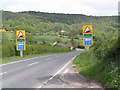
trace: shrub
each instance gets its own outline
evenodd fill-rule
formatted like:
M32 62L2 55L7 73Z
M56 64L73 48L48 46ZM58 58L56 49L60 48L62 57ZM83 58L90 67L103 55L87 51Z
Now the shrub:
M55 53L62 52L66 52L70 50L67 48L58 47L52 46L48 46L35 44L29 45L27 43L26 48L27 49L23 51L24 55L38 54L47 53L51 53L51 52ZM12 42L7 43L3 44L2 51L2 57L10 57L15 55L19 55L20 54L19 51L16 51L16 45Z

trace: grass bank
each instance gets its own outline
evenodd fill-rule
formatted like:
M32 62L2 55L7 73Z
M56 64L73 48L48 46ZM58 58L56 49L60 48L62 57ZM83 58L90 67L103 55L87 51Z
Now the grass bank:
M113 39L108 42L108 40L104 41L105 42L100 42L98 43L88 51L86 51L82 53L74 60L74 64L76 64L76 68L78 68L81 74L85 75L86 76L97 80L102 83L105 87L109 88L113 88L120 89L120 72L118 62L119 64L119 59L118 54L119 54L118 52L120 48L120 46L118 46L118 40L114 39Z
M55 46L51 46L36 44L30 44L32 45L28 44L26 46L26 50L23 51L24 57L21 58L20 56L20 52L18 51L16 51L16 45L12 42L7 43L9 42L5 43L3 43L2 48L2 63L7 63L19 60L33 57L40 56L52 54L61 53L71 52L72 51L68 48L64 48Z
M60 54L60 52L58 53L54 53L50 52L52 53L47 53L39 54L29 55L25 55L22 57L18 56L6 57L2 58L2 64L6 64L11 62L23 60L32 58L37 57L45 56L50 55L56 54ZM73 51L68 51L70 52L65 52L63 53L68 53ZM62 53L62 52L61 51L61 53ZM1 64L1 63L0 62L0 64Z

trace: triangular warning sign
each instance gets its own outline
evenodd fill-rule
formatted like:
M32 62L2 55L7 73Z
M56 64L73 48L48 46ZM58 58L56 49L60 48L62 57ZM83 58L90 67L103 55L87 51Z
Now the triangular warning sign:
M19 31L18 36L17 34L17 38L25 38L24 33L23 35L22 31Z
M21 31L20 31L18 35L18 38L23 37L24 37Z
M92 30L88 27L90 26L86 26L85 31L84 29L84 33L88 34L86 33L92 33Z
M87 26L86 28L85 33L89 33L90 31L90 30Z

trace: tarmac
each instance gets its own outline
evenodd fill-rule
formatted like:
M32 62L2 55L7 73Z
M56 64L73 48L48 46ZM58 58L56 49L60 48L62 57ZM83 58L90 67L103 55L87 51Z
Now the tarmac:
M102 85L96 81L88 78L80 74L76 68L73 67L76 65L72 65L64 71L59 77L60 80L68 84L69 84L75 88L99 88L103 89Z
M42 87L45 88L92 88L90 89L95 88L102 90L105 90L102 85L101 83L97 82L97 81L86 77L80 74L79 71L74 67L76 66L72 64L72 61L62 72L46 84Z

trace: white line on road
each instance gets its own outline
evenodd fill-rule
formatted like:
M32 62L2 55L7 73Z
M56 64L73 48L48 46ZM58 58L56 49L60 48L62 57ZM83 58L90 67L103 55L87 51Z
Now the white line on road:
M3 72L5 73L0 73L0 75L2 75L8 72Z
M64 74L68 72L68 69L67 69L63 72Z
M36 63L32 63L27 66L30 66L34 65L40 62L34 62Z
M50 78L47 80L37 88L42 88L43 86L44 85L52 79L64 69L70 62L76 58L76 56L74 57L66 64L65 65L64 67L63 67L56 73Z
M2 66L12 64L21 62L28 61L34 59L46 57L51 56L49 55L47 56L42 56L31 58L23 60L16 61L5 64L1 64L0 66Z
M47 58L49 59L45 59L47 60L51 60L53 58Z

